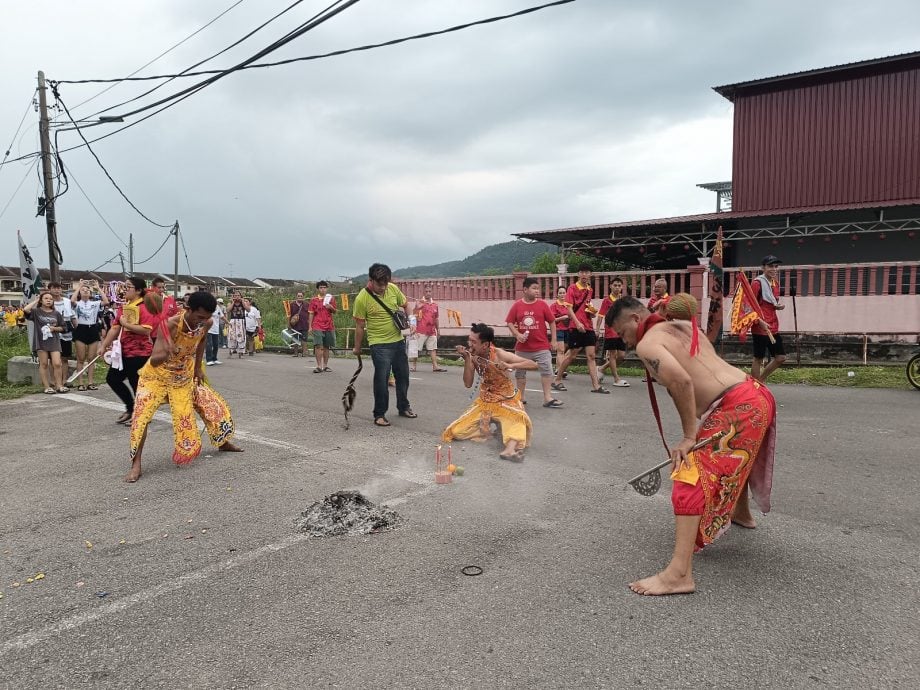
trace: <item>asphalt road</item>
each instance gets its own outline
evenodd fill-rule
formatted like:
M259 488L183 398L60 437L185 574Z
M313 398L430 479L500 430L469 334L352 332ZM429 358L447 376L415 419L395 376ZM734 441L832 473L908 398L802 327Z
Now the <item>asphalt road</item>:
M917 687L920 682L918 613L920 495L917 392L776 386L780 426L772 514L760 517L757 531L734 529L696 558L697 594L656 600L631 594L625 583L658 570L670 556L673 535L667 481L658 496L642 498L624 482L663 457L643 385L593 396L584 376L571 375L564 409L543 409L537 393L529 393L535 443L521 466L497 460L498 445L455 444L452 452L467 474L446 487L433 484L433 456L439 432L470 403L457 369L438 375L421 366L409 389L417 420L391 416L393 428L371 426L370 366L361 377L350 431L343 431L340 397L355 362L334 358L332 373L312 375L312 361L265 353L208 370L233 409L244 454L205 453L187 468L171 465L171 428L162 419L151 426L142 481L126 486L128 430L113 423L120 410L111 391L32 397L0 404L0 593L0 687L707 687ZM340 489L357 489L394 507L407 521L400 530L364 537L316 539L294 533L291 521L311 503ZM661 396L670 433L680 435L675 415ZM484 568L481 577L466 577L459 571L470 563Z

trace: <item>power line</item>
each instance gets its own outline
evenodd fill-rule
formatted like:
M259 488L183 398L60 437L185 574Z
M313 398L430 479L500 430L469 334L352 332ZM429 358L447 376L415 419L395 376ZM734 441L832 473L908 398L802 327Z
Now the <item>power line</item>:
M89 142L79 127L77 127L66 105L60 97L56 85L52 85L52 90L58 103L63 107L66 114L76 128L76 130L94 159L116 189L129 205L143 218L153 225L158 227L165 228L172 227L168 224L160 224L154 221L141 211L126 195L112 177L91 147ZM58 156L60 152L56 152Z
M213 59L230 50L243 42L303 2L303 0L296 0L293 3L236 41L225 48L183 70L182 74L199 66ZM169 83L173 79L168 80L132 98L94 113L90 118L94 118L101 114L135 101L155 91Z
M120 251L113 256L102 264L95 268L90 270L89 273L93 273L98 270L109 264L114 263L114 260L122 255Z
M124 118L136 115L184 96L190 95L211 85L276 50L332 18L355 4L361 0L337 0L286 35L238 64L200 82L159 100L113 117Z
M279 66L302 61L309 61L388 46L449 33L480 25L496 22L528 14L552 7L571 3L577 0L558 0L516 12L467 23L441 30L423 33L375 44L370 44L349 49L269 63L242 64L225 70L181 73L176 75L162 75L155 77L133 78L129 80L158 79L169 79L187 76L216 75L215 79L236 71ZM100 141L130 128L179 103L213 82L207 81L180 92L185 94L146 116L106 134L91 140L86 145ZM105 83L124 80L109 80L95 79L93 80L58 80L53 83L62 84ZM10 162L28 159L40 155L37 151L11 160ZM62 150L67 152L80 148L85 144L81 144ZM180 94L174 94L173 99ZM74 129L78 128L74 122Z
M173 230L169 233L168 233L162 244L158 248L150 257L141 261L135 261L134 264L135 266L147 263L157 256L172 236L174 232L178 232L177 223L172 226Z
M180 240L183 252L186 262L189 276L193 274L192 273L184 241L184 235L177 230L177 234Z
M70 176L87 201L102 221L117 239L127 248L128 246L103 216L96 206L87 194L73 174L71 169Z
M577 0L558 0L552 2L508 14L497 16L453 26L445 29L427 32L376 43L324 53L272 62L252 64L239 68L239 71L274 67L300 62L317 60L385 47L460 31L477 26L498 22L536 12L551 7L575 2ZM60 80L56 83L74 84L119 82L124 81L140 81L164 79L170 79L219 74L227 70L205 70L194 72L186 71L178 74L158 75L142 77L118 79L69 80Z
M28 167L25 174L8 201L0 213L0 217L1 219L17 195L22 186L31 173L33 167L37 167L38 159L35 159Z
M237 0L233 4L201 27L178 42L154 58L131 73L125 80L126 81L162 58L213 24L240 4L245 0ZM117 81L96 94L74 106L74 110L97 98L117 86Z
M36 88L31 95L25 111L8 147L5 152L2 160L0 160L0 168L2 168L10 154L13 145L32 106L33 106L35 93L37 90Z

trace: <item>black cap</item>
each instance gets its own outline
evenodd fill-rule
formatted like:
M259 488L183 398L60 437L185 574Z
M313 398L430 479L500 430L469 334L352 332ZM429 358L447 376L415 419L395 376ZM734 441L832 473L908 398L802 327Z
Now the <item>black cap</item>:
M779 264L783 263L779 258L772 254L765 256L762 260L761 265L770 265Z

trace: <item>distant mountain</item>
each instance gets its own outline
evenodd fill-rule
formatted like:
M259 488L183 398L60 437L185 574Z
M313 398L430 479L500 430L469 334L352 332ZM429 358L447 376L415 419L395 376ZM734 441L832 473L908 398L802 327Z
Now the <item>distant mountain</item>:
M509 274L516 270L529 270L535 258L544 254L557 252L558 248L553 245L541 243L532 243L516 240L488 246L467 258L433 265L415 266L394 270L394 276L405 278L425 278L458 277L470 275Z

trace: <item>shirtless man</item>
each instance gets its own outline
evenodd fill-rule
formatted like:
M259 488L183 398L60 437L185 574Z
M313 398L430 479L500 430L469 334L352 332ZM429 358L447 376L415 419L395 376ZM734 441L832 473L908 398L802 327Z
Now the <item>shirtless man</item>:
M665 321L663 317L651 313L634 297L624 297L615 302L605 319L636 352L654 378L668 389L681 420L684 437L670 452L674 483L672 498L676 520L676 538L672 559L665 569L655 575L630 583L632 591L645 595L663 595L693 592L692 558L694 551L710 543L733 523L751 528L755 526L749 507L747 492L748 483L761 510L768 513L775 430L775 403L767 388L720 358L706 337L699 337L700 353L690 356L691 324L686 321ZM696 451L690 449L700 441L711 437L723 431L723 437Z

